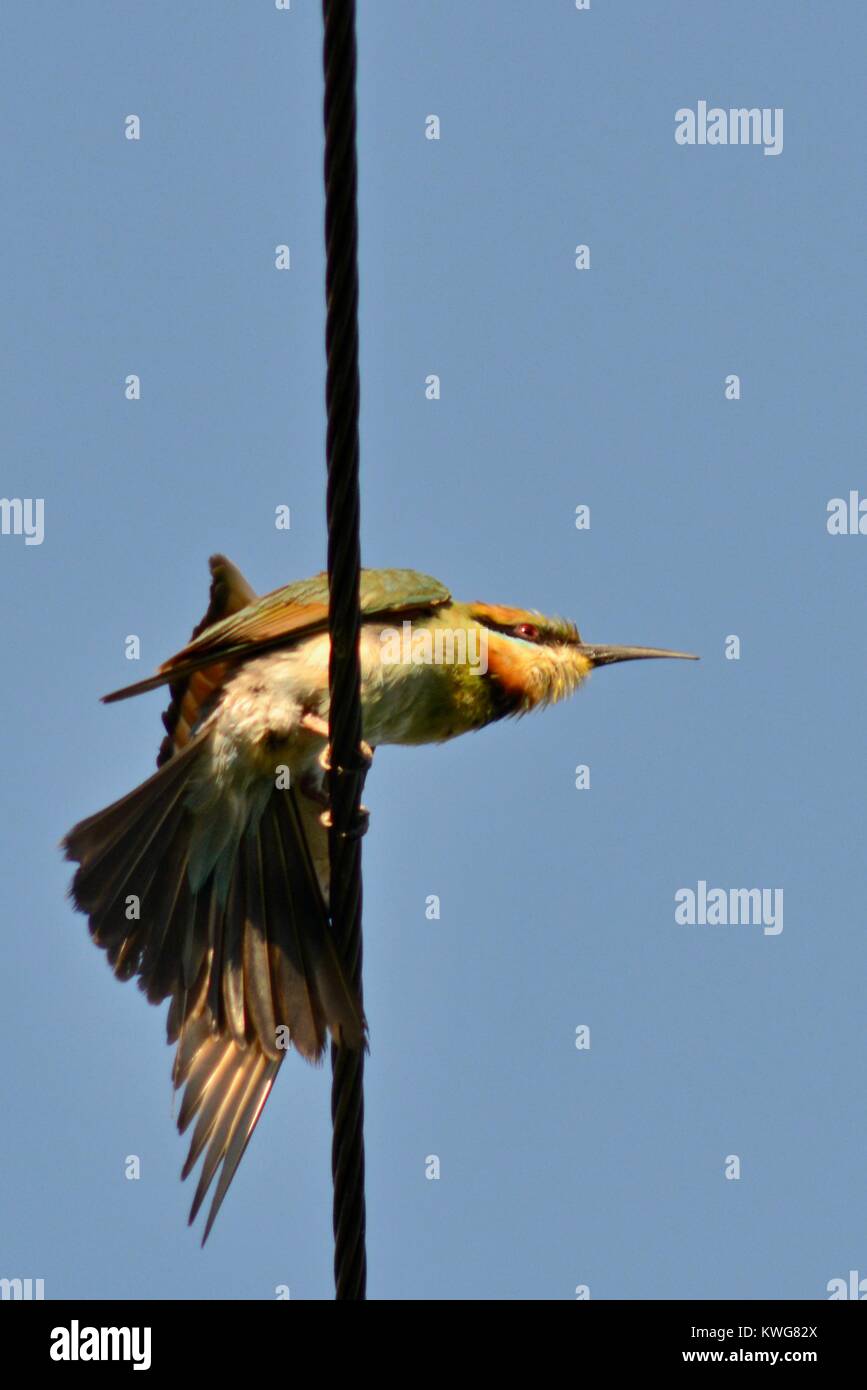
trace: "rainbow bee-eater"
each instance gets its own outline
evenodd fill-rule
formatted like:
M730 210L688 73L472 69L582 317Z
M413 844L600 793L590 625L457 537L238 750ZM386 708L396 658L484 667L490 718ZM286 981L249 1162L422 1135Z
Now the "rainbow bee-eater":
M174 1085L185 1087L177 1125L182 1132L196 1119L183 1177L206 1155L189 1219L192 1223L218 1170L220 1174L205 1229L206 1239L290 1044L310 1061L322 1057L328 1032L341 1046L364 1047L366 1023L334 944L328 918L328 588L325 574L258 596L230 561L214 556L209 608L188 644L148 679L104 697L109 703L168 684L171 697L155 774L125 797L75 826L63 841L67 857L79 863L70 892L119 979L136 977L151 1003L169 998L168 1039L175 1044ZM362 571L360 651L365 758L379 745L437 743L567 697L599 666L640 658L689 656L678 651L587 644L571 622L501 605L455 602L445 585L412 570Z

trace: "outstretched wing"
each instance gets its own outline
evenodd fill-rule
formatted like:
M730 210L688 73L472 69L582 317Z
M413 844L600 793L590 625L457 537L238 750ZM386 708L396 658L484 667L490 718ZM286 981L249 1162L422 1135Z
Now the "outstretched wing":
M321 806L294 789L274 790L260 817L248 826L234 849L228 893L219 893L213 874L194 892L187 871L191 826L185 796L192 773L207 744L208 732L195 733L201 709L218 691L230 667L218 642L189 674L167 671L172 700L163 718L166 731L155 775L125 798L75 826L64 842L67 856L80 864L71 889L76 905L89 916L91 932L121 980L136 976L151 1003L169 998L168 1039L177 1045L173 1082L185 1089L178 1122L181 1133L196 1120L183 1177L205 1156L189 1220L193 1220L216 1177L217 1183L204 1234L205 1240L263 1109L289 1044L313 1062L322 1056L328 1035L356 1049L364 1044L364 1020L335 948L328 919L328 836L320 820ZM238 570L221 555L212 557L210 605L190 644L257 606L259 600ZM128 918L129 894L134 894L138 913Z
M68 857L79 864L70 890L78 908L88 915L92 939L104 949L117 977L123 980L136 976L151 1003L169 998L168 1041L177 1045L173 1082L186 1088L178 1121L181 1132L197 1120L183 1176L205 1155L190 1217L192 1222L218 1171L219 1178L206 1228L207 1235L257 1122L287 1048L293 1045L311 1062L321 1059L328 1035L354 1049L364 1045L364 1020L332 938L320 876L309 845L311 825L324 836L312 806L303 810L294 789L273 790L260 816L251 821L231 849L227 892L221 892L214 873L195 890L187 874L192 828L185 795L200 759L206 755L209 733L199 734L132 793L74 827L63 842Z
M186 1178L203 1155L202 1166L189 1217L191 1225L216 1177L216 1185L202 1239L204 1244L259 1119L290 1042L311 1062L322 1059L328 1029L334 1038L355 1049L364 1045L364 1022L336 954L319 885L307 848L295 792L274 792L254 834L244 836L225 908L221 912L212 891L210 905L198 909L216 923L195 986L188 992L177 979L168 1020L168 1041L177 1043L173 1084L185 1088L177 1125L182 1134L196 1121L181 1177Z

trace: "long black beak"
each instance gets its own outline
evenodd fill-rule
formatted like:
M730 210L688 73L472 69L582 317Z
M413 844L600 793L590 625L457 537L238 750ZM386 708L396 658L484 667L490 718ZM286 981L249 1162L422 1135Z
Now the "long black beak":
M578 643L578 650L589 659L594 667L630 660L666 658L696 660L700 659L697 655L678 651L634 646L597 645L585 643Z

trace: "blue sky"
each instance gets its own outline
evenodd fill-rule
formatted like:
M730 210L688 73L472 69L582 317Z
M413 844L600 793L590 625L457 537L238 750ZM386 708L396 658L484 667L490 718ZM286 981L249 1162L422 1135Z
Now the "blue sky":
M603 1298L823 1298L829 1279L867 1269L864 1086L864 536L828 536L827 501L867 487L864 462L862 6L655 3L404 3L370 0L359 8L363 556L368 565L412 566L440 577L457 595L569 615L589 640L674 646L701 652L701 664L641 663L599 672L571 703L436 749L380 751L365 793L373 815L364 853L370 1297L422 1299ZM331 1297L329 1075L289 1059L204 1253L185 1223L192 1191L177 1180L186 1147L174 1131L163 1013L114 979L65 897L69 874L56 845L69 826L149 775L160 739L161 693L106 709L97 697L148 672L183 643L206 607L208 554L225 550L261 592L323 568L325 555L320 5L152 4L7 5L0 86L5 186L2 495L45 499L44 543L0 535L7 676L0 691L6 824L0 847L2 937L0 1275L44 1278L47 1297L203 1298ZM675 144L675 111L698 104L784 109L784 151ZM784 930L676 924L674 894L698 885L784 889ZM124 1180L125 1155L141 1156L141 1180ZM128 373L141 375L141 401L123 398ZM273 268L278 243L291 246L291 271ZM141 663L123 657L129 633L141 637ZM123 138L127 114L141 116L141 140ZM590 270L574 269L575 245L590 245ZM274 528L277 505L291 506L291 531ZM576 765L590 765L591 789L575 789ZM440 141L424 139L427 115L440 116ZM441 920L425 919L427 895L440 895ZM591 507L590 530L575 530L577 505ZM441 377L441 399L424 398L429 374ZM424 1177L429 1154L440 1156L440 1181ZM723 395L730 373L741 378L740 400Z

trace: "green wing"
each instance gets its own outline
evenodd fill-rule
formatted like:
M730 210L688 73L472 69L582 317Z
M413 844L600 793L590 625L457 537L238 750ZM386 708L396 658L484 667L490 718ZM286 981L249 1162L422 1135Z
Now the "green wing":
M206 627L178 653L162 664L155 676L102 697L106 703L124 699L184 679L198 669L222 662L234 663L254 653L289 644L328 627L328 576L323 572L313 578L287 585L249 603L238 611ZM390 569L362 570L360 603L361 611L366 618L385 617L432 609L443 605L451 599L450 591L435 579L412 570Z

